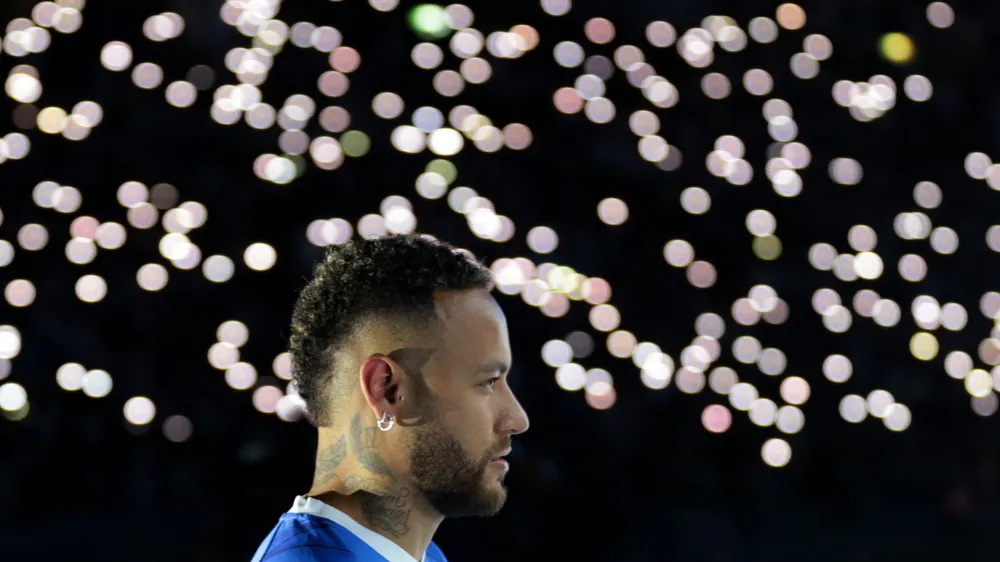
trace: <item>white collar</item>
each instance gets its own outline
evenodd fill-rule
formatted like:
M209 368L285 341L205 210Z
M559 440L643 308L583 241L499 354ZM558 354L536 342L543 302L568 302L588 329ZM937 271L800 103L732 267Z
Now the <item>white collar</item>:
M312 497L297 496L289 513L296 513L307 514L328 519L345 528L367 544L389 562L418 562L407 551L386 537L362 525L340 510ZM426 561L426 552L421 561Z

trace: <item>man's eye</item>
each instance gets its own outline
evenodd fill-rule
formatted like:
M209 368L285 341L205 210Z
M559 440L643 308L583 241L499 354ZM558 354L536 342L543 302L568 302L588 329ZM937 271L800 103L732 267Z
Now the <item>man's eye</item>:
M493 389L495 382L499 380L499 377L495 377L483 382L480 386L482 386L486 387L490 389Z

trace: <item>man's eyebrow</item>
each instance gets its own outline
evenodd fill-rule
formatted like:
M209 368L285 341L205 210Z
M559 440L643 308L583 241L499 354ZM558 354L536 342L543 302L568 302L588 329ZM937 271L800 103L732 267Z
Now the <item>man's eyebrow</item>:
M508 372L509 368L509 365L502 361L493 361L480 366L477 370L477 374L489 374L498 373L502 374Z

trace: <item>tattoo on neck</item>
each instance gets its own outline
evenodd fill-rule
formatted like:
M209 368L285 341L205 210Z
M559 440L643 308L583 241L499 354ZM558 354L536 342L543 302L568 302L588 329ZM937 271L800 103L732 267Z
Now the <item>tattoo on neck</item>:
M387 533L399 539L409 531L408 520L411 511L405 496L395 495L379 495L365 494L361 501L362 515L367 522L377 530Z
M379 431L376 427L361 427L361 414L357 414L352 420L350 432L350 438L351 446L357 457L359 464L368 471L373 474L385 476L396 480L385 461L378 455L376 438Z
M377 479L369 477L356 475L348 475L343 481L343 489L341 493L348 495L361 491L376 495L398 495L403 496L407 495L404 489L398 491L381 481Z
M335 442L322 450L318 453L314 477L314 486L320 486L325 484L337 476L334 471L342 462L346 455L346 441L343 435Z

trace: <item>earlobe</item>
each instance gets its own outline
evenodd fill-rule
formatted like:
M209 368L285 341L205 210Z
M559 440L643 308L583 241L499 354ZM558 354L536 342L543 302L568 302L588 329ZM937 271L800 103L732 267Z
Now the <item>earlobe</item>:
M381 418L377 419L376 422L379 429L384 432L387 432L393 428L395 424L395 420L393 416L386 411L383 411Z
M382 416L376 420L377 425L380 430L384 432L390 431L395 425L395 417L387 411L383 411ZM405 401L405 396L400 395L397 402L400 404Z

